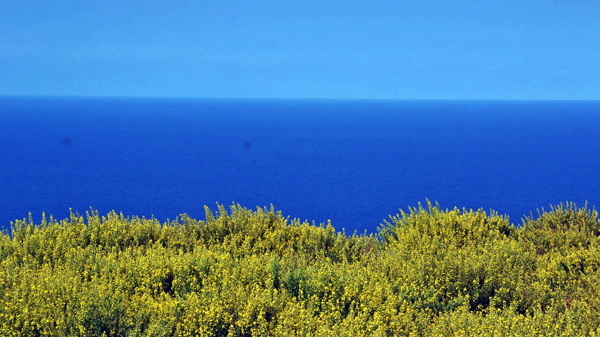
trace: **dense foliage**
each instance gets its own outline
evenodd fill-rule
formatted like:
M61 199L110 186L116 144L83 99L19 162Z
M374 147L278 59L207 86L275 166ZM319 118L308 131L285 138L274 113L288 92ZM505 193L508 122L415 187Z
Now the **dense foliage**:
M505 217L478 211L444 210L428 201L428 210L420 206L386 220L376 236L339 233L329 224L316 226L282 217L280 212L258 208L255 212L232 204L229 212L221 205L215 215L206 207L206 221L197 221L185 215L162 225L155 219L128 218L113 212L101 217L95 211L58 222L52 218L37 225L30 221L15 221L11 232L0 235L0 335L7 336L403 336L555 335L559 336L600 335L600 226L597 212L568 203L541 214L537 219L526 218L522 227L514 228Z

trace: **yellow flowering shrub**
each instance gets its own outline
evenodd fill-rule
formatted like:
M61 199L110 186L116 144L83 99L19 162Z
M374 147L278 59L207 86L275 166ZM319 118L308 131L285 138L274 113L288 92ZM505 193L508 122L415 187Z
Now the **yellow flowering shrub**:
M428 210L420 206L384 220L377 235L346 235L329 224L313 225L284 217L273 209L249 210L234 204L228 210L220 204L216 213L206 207L206 221L197 221L184 214L175 220L165 222L113 213L101 216L94 210L59 221L44 216L40 224L20 219L11 224L11 232L0 234L0 336L442 336L471 336L540 335L575 336L600 334L600 227L596 210L560 204L536 218L526 218L522 227L514 228L505 217L480 211L444 210L428 201Z

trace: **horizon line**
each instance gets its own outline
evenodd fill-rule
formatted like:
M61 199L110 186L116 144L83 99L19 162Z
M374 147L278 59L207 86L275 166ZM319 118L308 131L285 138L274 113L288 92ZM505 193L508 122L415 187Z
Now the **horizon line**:
M23 94L0 94L0 98L33 98L56 99L139 99L178 100L245 100L268 101L406 101L420 102L429 101L450 102L465 101L476 102L474 101L487 102L600 102L600 99L551 99L529 98L334 98L312 97L241 97L237 96L225 97L193 96L153 96L131 95L71 95Z

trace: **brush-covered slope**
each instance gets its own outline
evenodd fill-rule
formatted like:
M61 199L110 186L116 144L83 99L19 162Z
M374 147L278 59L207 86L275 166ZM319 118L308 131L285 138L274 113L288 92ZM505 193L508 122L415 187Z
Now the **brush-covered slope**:
M169 223L110 213L102 217L92 210L86 217L75 215L59 222L51 219L40 224L16 220L11 233L0 236L0 336L383 336L414 335L419 336L592 335L600 333L600 229L596 210L578 209L572 204L558 206L534 219L527 219L523 227L514 229L504 217L479 211L442 210L428 202L428 210L420 206L393 217L380 226L378 235L349 235L337 232L330 224L317 226L283 218L280 212L258 208L255 212L233 204L229 211L220 205L215 215L206 207L206 221L197 221L185 215Z

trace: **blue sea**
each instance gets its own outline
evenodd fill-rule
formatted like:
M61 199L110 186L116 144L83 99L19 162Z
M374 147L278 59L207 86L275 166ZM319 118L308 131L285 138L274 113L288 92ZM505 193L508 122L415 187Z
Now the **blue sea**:
M227 207L233 203L252 209L273 206L285 216L317 224L331 222L337 231L375 233L384 220L428 200L445 208L494 210L509 217L511 223L520 226L524 216L566 201L574 201L578 207L600 205L600 101L445 101L190 99L29 97L0 97L0 228L8 229L12 220L31 217L38 224L44 213L57 219L68 218L70 209L83 215L92 208L102 215L114 210L127 216L153 217L163 222L185 213L196 219L204 219L204 204L216 212L218 203Z

